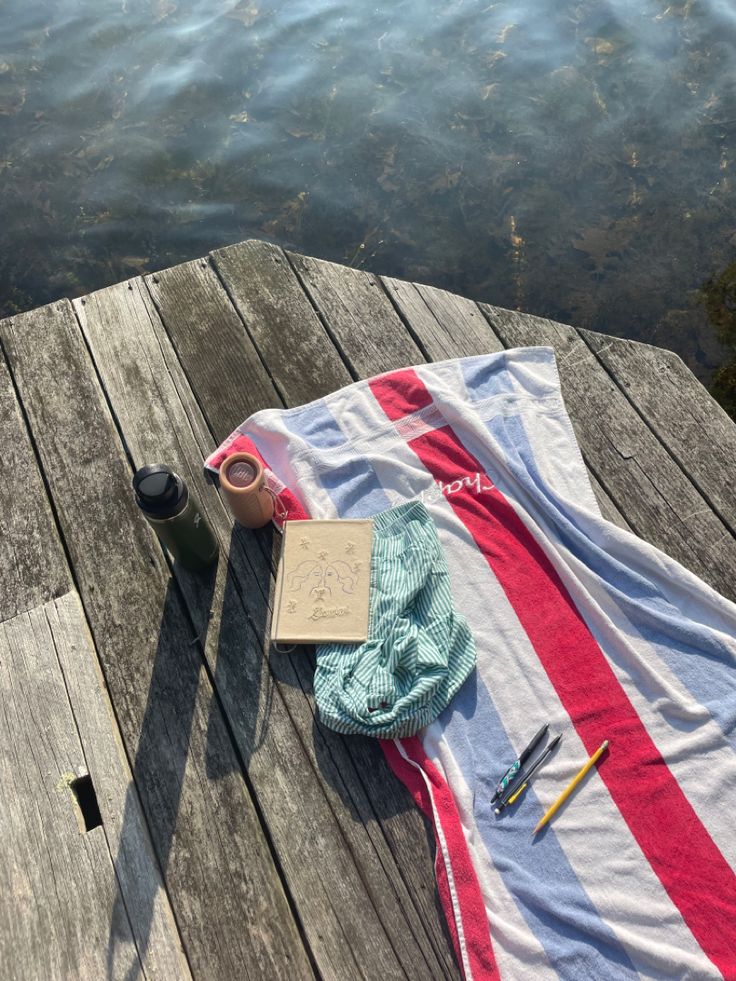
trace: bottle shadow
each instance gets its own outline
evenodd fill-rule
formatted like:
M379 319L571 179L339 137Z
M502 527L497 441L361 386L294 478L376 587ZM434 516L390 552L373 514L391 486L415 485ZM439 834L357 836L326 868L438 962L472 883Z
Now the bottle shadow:
M202 665L199 643L208 630L208 615L189 622L185 614L180 585L172 577L166 590L139 739L132 764L132 779L127 789L115 865L118 874L126 877L123 890L118 892L112 913L107 959L107 977L118 976L117 949L127 935L127 919L134 919L138 956L125 974L126 981L132 981L140 975L152 937L158 904L162 909L161 881L165 882L179 811L185 769L189 753L188 737L193 721ZM215 566L206 573L190 577L190 589L196 590L200 598L198 606L201 611L208 610L217 575ZM140 860L141 851L151 848L142 817L144 812L154 853L148 866Z

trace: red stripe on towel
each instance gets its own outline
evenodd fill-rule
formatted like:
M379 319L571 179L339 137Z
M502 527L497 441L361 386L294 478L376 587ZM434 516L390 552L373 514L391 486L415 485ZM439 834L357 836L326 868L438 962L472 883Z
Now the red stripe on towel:
M399 372L381 375L369 380L368 384L386 414L392 421L399 419L431 404L432 398L426 387L413 369L406 369ZM400 384L394 384L392 380L400 376Z
M401 740L402 747L412 762L405 759L392 740L380 740L391 770L407 787L417 805L434 826L436 847L435 860L435 873L441 900L459 964L464 965L457 925L459 916L469 970L466 981L491 981L500 977L493 953L486 911L476 874L469 853L453 796L442 776L425 754L420 740L416 736ZM439 835L436 820L440 825L451 863L452 888L445 863L444 851ZM428 782L422 778L419 768L424 774Z
M736 877L670 771L548 558L504 496L494 487L475 493L463 489L446 499L472 536L505 592L586 749L591 753L607 738L612 746L600 765L599 774L642 851L705 954L726 977L736 978ZM449 425L412 438L407 443L436 481L446 482L484 471L479 462L468 452ZM415 371L410 369L379 377L370 383L374 395L392 421L427 404L428 393Z

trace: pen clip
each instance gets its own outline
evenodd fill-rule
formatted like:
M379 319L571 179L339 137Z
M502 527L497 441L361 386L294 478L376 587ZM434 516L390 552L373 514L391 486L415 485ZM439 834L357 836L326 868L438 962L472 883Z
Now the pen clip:
M521 795L528 785L525 781L514 793L507 801L506 804L509 805L513 804Z

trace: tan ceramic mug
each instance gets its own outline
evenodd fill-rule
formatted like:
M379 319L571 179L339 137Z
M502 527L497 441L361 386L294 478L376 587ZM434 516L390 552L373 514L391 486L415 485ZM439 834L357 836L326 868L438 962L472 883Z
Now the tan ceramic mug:
M220 466L219 475L220 484L235 518L243 526L253 529L263 527L272 519L274 511L274 497L265 482L265 476L262 464L255 456L244 452L238 452L227 457Z

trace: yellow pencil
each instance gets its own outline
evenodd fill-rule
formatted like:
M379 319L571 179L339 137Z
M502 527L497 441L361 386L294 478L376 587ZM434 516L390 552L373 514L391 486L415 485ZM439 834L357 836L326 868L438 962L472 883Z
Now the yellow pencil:
M607 739L587 761L575 777L550 807L537 824L533 831L533 835L537 833L554 815L583 779L589 771L596 763L609 744Z

